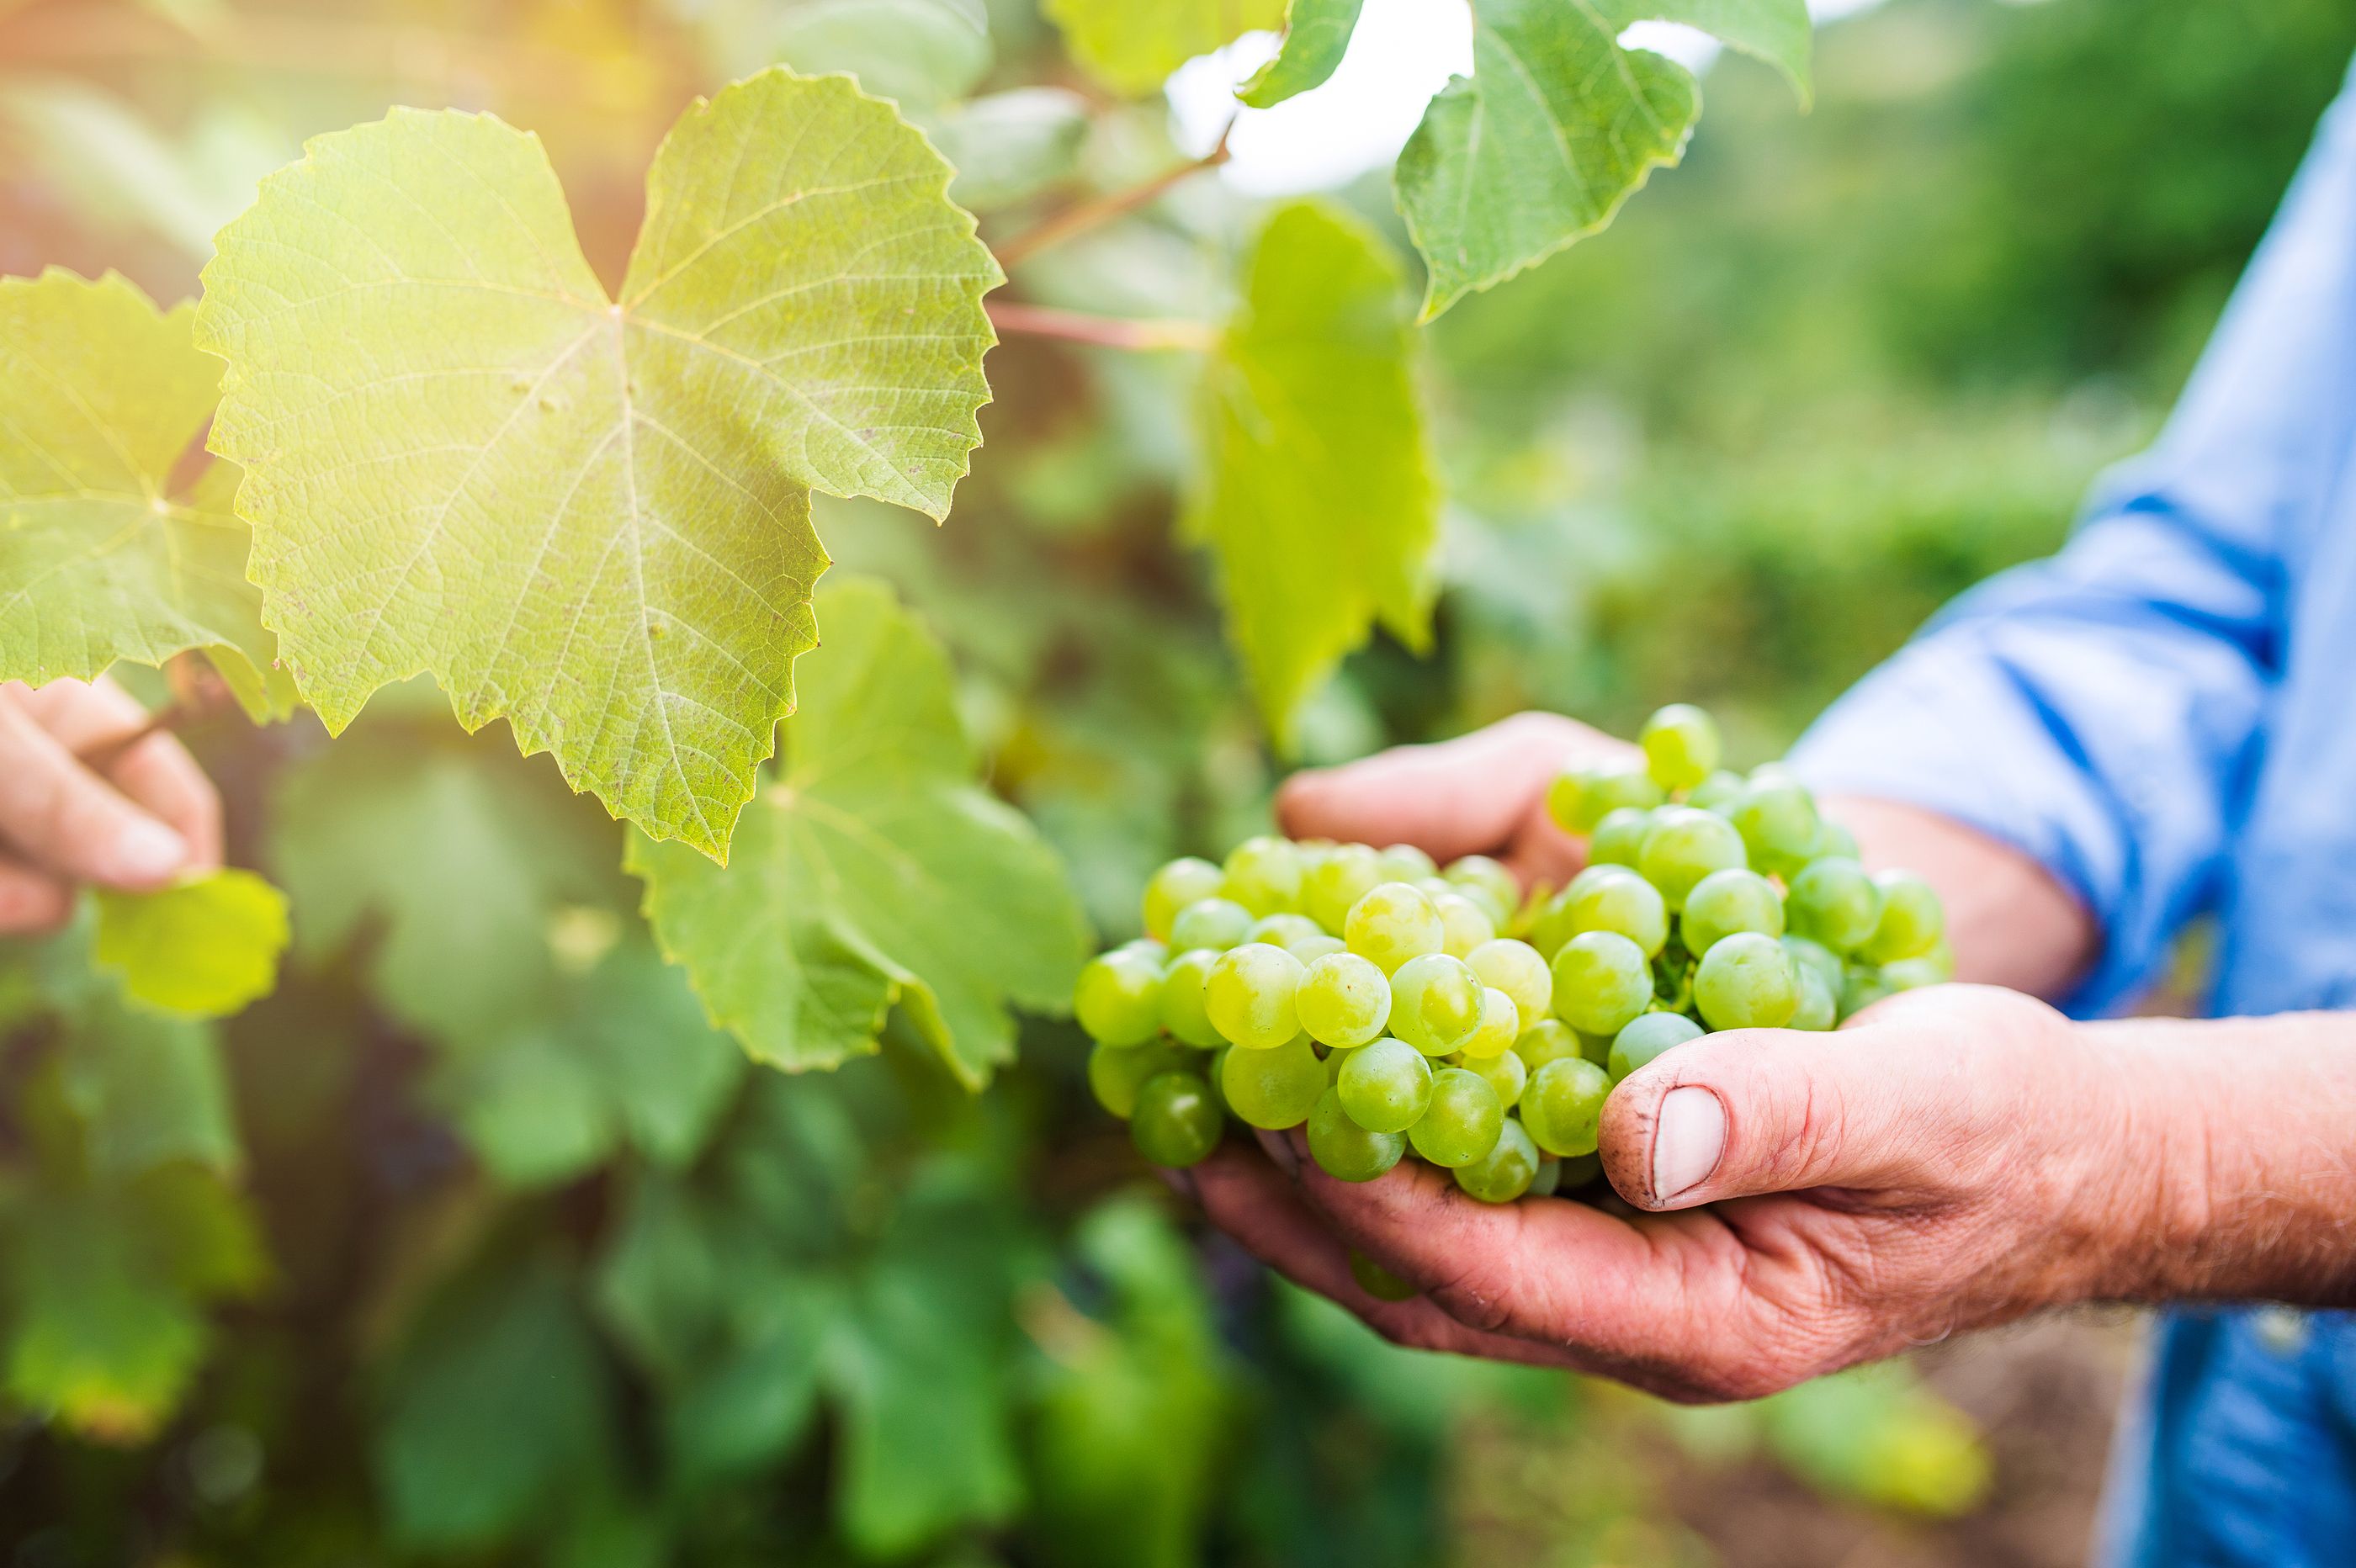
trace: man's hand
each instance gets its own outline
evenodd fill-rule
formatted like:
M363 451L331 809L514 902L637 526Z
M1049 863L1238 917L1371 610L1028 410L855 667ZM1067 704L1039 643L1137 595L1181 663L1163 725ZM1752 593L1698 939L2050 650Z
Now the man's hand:
M185 871L217 865L221 852L220 808L217 792L184 748L170 735L149 735L98 772L77 760L77 754L137 732L148 717L137 703L112 683L60 679L35 690L16 682L0 686L0 936L42 932L61 923L71 912L74 883L86 881L130 891L162 887Z

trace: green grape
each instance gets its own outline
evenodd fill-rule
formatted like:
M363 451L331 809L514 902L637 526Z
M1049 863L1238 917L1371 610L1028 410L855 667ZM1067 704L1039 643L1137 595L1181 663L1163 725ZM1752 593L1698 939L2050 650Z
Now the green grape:
M1329 955L1309 965L1294 994L1299 1023L1315 1040L1333 1048L1354 1049L1379 1038L1387 1023L1392 1007L1391 983L1376 965L1363 957L1347 952Z
M1521 1198L1530 1188L1539 1165L1539 1154L1528 1133L1518 1120L1506 1117L1494 1147L1484 1157L1455 1169L1454 1177L1459 1188L1476 1200L1492 1203L1507 1203Z
M1452 891L1432 896L1430 901L1442 924L1444 954L1460 958L1467 957L1473 950L1496 938L1495 922L1476 899Z
M1612 932L1592 931L1573 937L1556 956L1552 971L1554 1012L1573 1029L1589 1035L1612 1035L1647 1008L1654 997L1653 975L1644 952L1625 936Z
M1510 1053L1520 1033L1520 1011L1511 997L1500 989L1489 986L1483 989L1479 1020L1473 1031L1458 1048L1466 1061L1492 1059Z
M1633 868L1637 863L1644 838L1651 825L1650 811L1634 807L1619 807L1607 814L1598 824L1588 844L1590 866L1620 865Z
M1305 1033L1271 1051L1229 1049L1219 1069L1217 1083L1230 1110L1242 1121L1258 1129L1285 1130L1303 1123L1327 1087L1325 1068Z
M1388 1025L1391 1034L1424 1054L1437 1057L1459 1050L1480 1026L1483 987L1467 963L1442 954L1430 954L1408 960L1390 977L1392 1002Z
M1651 778L1665 791L1687 790L1699 784L1719 764L1722 749L1717 726L1707 712L1694 705L1679 703L1659 709L1644 724L1639 738Z
M1413 845L1395 844L1379 850L1379 862L1384 880L1412 884L1439 874L1437 865L1429 854Z
M1297 847L1282 837L1260 836L1245 839L1229 853L1224 869L1222 895L1259 916L1293 910L1299 905L1303 876L1302 856Z
M1755 772L1751 783L1729 811L1730 819L1738 830L1754 864L1780 869L1805 864L1820 835L1821 823L1812 794L1787 775L1769 774L1764 780Z
M1903 991L1945 983L1950 976L1935 957L1925 956L1893 961L1881 966L1879 978L1893 992Z
M1183 953L1172 960L1164 973L1158 1005L1161 1026L1186 1045L1210 1050L1226 1042L1210 1020L1207 1010L1205 989L1208 977L1220 955L1202 948Z
M1818 837L1810 852L1810 860L1838 858L1855 860L1860 859L1860 850L1855 837L1845 827L1826 818L1821 824Z
M1558 1192L1571 1192L1590 1185L1602 1176L1602 1168L1600 1153L1561 1157L1555 1190Z
M1329 932L1341 933L1352 905L1384 880L1378 851L1363 844L1338 844L1303 875L1302 903L1305 912Z
M1197 1060L1182 1047L1158 1040L1136 1046L1123 1047L1099 1043L1092 1049L1087 1062L1087 1076L1092 1094L1106 1112L1125 1120L1133 1113L1139 1090L1146 1081L1164 1072L1186 1067Z
M1822 974L1814 966L1795 965L1798 985L1796 1008L1786 1027L1794 1029L1810 1031L1826 1031L1836 1027L1838 1019L1837 995Z
M1686 804L1696 808L1724 814L1730 810L1747 787L1747 781L1739 773L1723 769L1713 772L1688 793Z
M1580 1035L1568 1025L1554 1018L1543 1018L1528 1025L1515 1041L1512 1052L1521 1059L1529 1071L1534 1072L1549 1061L1566 1057L1583 1056L1583 1046Z
M1558 1189L1563 1162L1559 1157L1548 1156L1540 1158L1530 1184L1524 1195L1527 1197L1553 1197Z
M1597 768L1569 770L1558 776L1548 789L1547 806L1556 822L1567 831L1579 836L1590 836L1606 815L1621 807L1648 808L1659 805L1665 796L1638 761L1621 761Z
M1671 1048L1701 1037L1705 1031L1688 1017L1674 1012L1650 1012L1629 1022L1612 1041L1607 1062L1608 1074L1615 1083L1648 1063Z
M1241 905L1222 897L1201 899L1181 910L1172 923L1170 946L1181 952L1198 950L1221 952L1244 943L1255 918Z
M1421 1116L1430 1102L1433 1074L1428 1061L1414 1048L1394 1038L1387 1037L1351 1052L1333 1086L1343 1107L1357 1125L1377 1133L1403 1133Z
M1757 933L1740 933L1719 942L1701 959L1694 981L1694 997L1704 1020L1712 1030L1785 1027L1798 1006L1798 984L1794 963L1776 939Z
M1147 1080L1139 1091L1130 1120L1131 1139L1140 1153L1152 1165L1183 1168L1198 1163L1217 1147L1223 1127L1221 1112L1202 1075L1191 1071L1172 1069Z
M1466 961L1484 985L1504 991L1514 1002L1518 1015L1525 1019L1545 1017L1550 1005L1552 981L1548 964L1532 945L1512 938L1499 938L1483 944L1469 955Z
M1894 993L1892 988L1882 979L1879 969L1867 965L1851 965L1846 973L1838 1000L1838 1019L1843 1022Z
M1827 857L1814 860L1792 879L1786 902L1790 926L1794 933L1810 938L1836 953L1854 952L1873 935L1882 915L1882 891L1857 860L1843 857Z
M1516 1107L1524 1126L1538 1148L1558 1156L1590 1153L1597 1149L1600 1117L1612 1083L1606 1070L1582 1058L1557 1060L1531 1074Z
M1410 1299L1419 1294L1415 1286L1388 1271L1354 1247L1348 1252L1349 1268L1355 1282L1369 1296L1378 1300L1395 1302Z
M1869 938L1857 949L1861 957L1879 965L1920 956L1933 950L1944 934L1944 909L1936 892L1921 878L1906 871L1887 871L1873 879L1884 898L1880 918Z
M1162 968L1145 954L1114 950L1098 955L1082 969L1075 992L1074 1008L1081 1027L1094 1040L1119 1046L1137 1045L1153 1036L1160 1028L1158 1007L1162 983Z
M1403 1132L1376 1133L1364 1128L1344 1110L1339 1085L1323 1093L1306 1124L1311 1157L1326 1175L1344 1181L1361 1182L1376 1179L1396 1166L1408 1147Z
M1313 936L1302 936L1282 945L1306 965L1324 956L1347 952L1346 944L1340 938L1321 932Z
M1475 854L1460 858L1448 866L1442 874L1451 882L1484 894L1489 907L1497 911L1500 921L1509 917L1521 905L1522 894L1519 881L1504 864L1487 856Z
M1747 869L1715 871L1697 884L1688 894L1679 921L1681 938L1689 954L1703 955L1721 938L1746 931L1780 938L1784 927L1784 901L1772 882Z
M1222 1045L1212 1052L1207 1066L1204 1071L1204 1077L1213 1097L1219 1106L1223 1115L1232 1114L1232 1108L1227 1103L1223 1080L1225 1061L1236 1050L1232 1045ZM1190 1061L1186 1066L1191 1070L1196 1065Z
M1217 895L1225 876L1220 868L1208 860L1187 856L1163 864L1149 880L1142 901L1142 925L1151 938L1169 939L1176 914L1189 905Z
M1489 1083L1503 1107L1510 1109L1518 1100L1530 1069L1517 1051L1509 1050L1498 1055L1486 1058L1468 1058L1462 1066Z
M1345 1048L1332 1048L1327 1050L1323 1061L1327 1087L1332 1087L1338 1083L1339 1074L1348 1057L1354 1053L1354 1050Z
M1290 912L1280 912L1259 918L1248 929L1246 941L1269 944L1292 951L1296 943L1324 938L1327 933L1306 914Z
M1612 867L1598 877L1582 873L1580 883L1573 890L1565 909L1566 939L1589 932L1612 932L1631 940L1648 958L1662 952L1670 932L1669 910L1662 894L1644 876L1623 868Z
M1301 1031L1295 1007L1296 990L1305 967L1284 949L1258 942L1238 946L1218 956L1205 981L1205 1008L1213 1027L1229 1042L1249 1050L1269 1050L1286 1043Z
M1481 1077L1462 1068L1449 1067L1434 1074L1428 1109L1408 1130L1410 1144L1419 1154L1434 1165L1453 1168L1470 1164L1486 1156L1494 1147L1501 1134L1505 1111L1494 1090Z
M1413 957L1442 952L1446 936L1439 915L1423 893L1406 882L1392 881L1380 884L1363 896L1349 911L1343 932L1349 950L1371 960L1387 975Z
M1783 945L1799 967L1815 971L1829 991L1837 996L1843 978L1844 969L1843 962L1837 955L1821 944L1804 936L1787 934L1783 940Z
M1140 937L1122 943L1108 952L1146 956L1154 964L1157 969L1167 964L1170 950L1166 943L1151 937Z
M1679 911L1689 890L1715 870L1744 868L1748 863L1743 840L1731 823L1711 812L1689 806L1667 806L1654 813L1640 853L1637 870L1657 889L1669 911Z

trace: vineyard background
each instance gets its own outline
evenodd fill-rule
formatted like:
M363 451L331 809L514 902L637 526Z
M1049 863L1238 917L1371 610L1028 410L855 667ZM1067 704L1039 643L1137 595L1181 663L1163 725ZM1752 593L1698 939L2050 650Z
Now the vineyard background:
M65 1022L29 1003L53 949L0 947L0 1191L11 1414L0 1435L0 1531L14 1566L322 1563L1290 1564L2076 1562L2133 1324L2072 1321L1933 1351L1909 1371L1832 1381L1749 1410L1678 1414L1597 1385L1395 1352L1204 1236L1088 1103L1069 1025L1026 1019L1017 1064L971 1097L896 1018L881 1057L794 1078L748 1066L653 951L607 816L496 728L468 739L429 683L388 689L333 746L308 716L263 731L221 717L188 736L230 799L232 854L289 891L296 945L280 993L191 1045L94 1004ZM1763 759L1953 591L2056 542L2087 479L2153 432L2356 46L2356 19L2325 0L2154 10L2126 0L1893 0L1819 31L1813 112L1757 62L1721 59L1695 144L1602 234L1428 328L1424 389L1447 498L1437 631L1427 657L1380 634L1299 715L1300 761L1332 761L1544 705L1622 728L1673 698L1709 704L1745 763ZM1194 465L1184 353L1130 353L1012 336L991 355L983 446L950 521L821 496L817 523L838 575L882 579L943 644L988 782L1058 849L1100 933L1123 937L1151 865L1260 828L1280 768L1230 650L1205 559L1173 529ZM547 142L600 275L619 277L653 145L690 97L774 60L776 7L750 0L251 3L0 0L0 274L119 270L166 304L191 295L215 231L306 138L408 104L494 109ZM1226 313L1263 206L1206 176L1012 272L1024 300L1108 315L1211 322ZM995 241L1044 211L1182 164L1159 102L1105 99L1023 0L991 0L982 92L1052 84L1078 93L1087 123L1055 121L1070 171L1035 193L961 189ZM145 1394L40 1413L34 1328L64 1323L106 1339ZM926 121L975 67L911 47L866 60L862 80ZM1339 197L1415 268L1387 189L1372 176Z

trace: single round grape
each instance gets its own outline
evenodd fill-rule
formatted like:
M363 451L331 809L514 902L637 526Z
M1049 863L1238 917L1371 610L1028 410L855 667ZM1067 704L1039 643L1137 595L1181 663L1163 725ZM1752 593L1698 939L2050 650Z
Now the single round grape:
M1566 1057L1581 1057L1584 1053L1581 1039L1569 1026L1554 1018L1545 1018L1529 1024L1516 1040L1512 1052L1521 1059L1529 1071L1534 1072L1549 1061Z
M1352 905L1384 880L1379 853L1370 846L1360 844L1338 844L1303 875L1302 905L1305 912L1329 932L1341 933Z
M1457 1048L1466 1061L1485 1060L1510 1053L1520 1033L1520 1011L1509 995L1493 987L1484 987L1479 1020L1472 1033Z
M1650 808L1660 804L1665 795L1640 762L1628 759L1596 768L1568 770L1550 784L1547 800L1549 813L1565 830L1578 836L1590 836L1606 815L1621 807Z
M1950 977L1936 958L1927 955L1894 961L1880 966L1879 978L1892 992L1904 991L1944 983Z
M1505 1121L1504 1109L1494 1090L1483 1078L1462 1068L1451 1067L1435 1073L1427 1111L1408 1131L1414 1150L1434 1165L1451 1168L1468 1165L1486 1156L1494 1147Z
M1391 1034L1426 1055L1440 1056L1461 1049L1480 1025L1483 987L1471 967L1462 960L1440 953L1408 959L1390 978L1392 1003L1388 1026Z
M1692 807L1726 814L1748 786L1748 783L1740 774L1726 769L1719 769L1713 772L1688 793L1686 803Z
M1284 944L1287 950L1306 965L1331 955L1347 952L1346 944L1341 938L1320 932L1317 935L1301 937Z
M1844 965L1838 955L1821 944L1804 936L1787 934L1783 939L1783 944L1797 966L1815 972L1830 992L1837 996L1844 976Z
M1882 914L1883 896L1879 886L1858 860L1841 857L1827 857L1812 861L1792 879L1786 902L1790 929L1796 934L1807 937L1837 954L1854 951L1872 937Z
M1528 1133L1517 1119L1505 1118L1497 1142L1486 1157L1454 1170L1456 1184L1472 1198L1489 1203L1508 1203L1521 1198L1530 1188L1539 1166L1539 1154Z
M1785 1027L1798 1007L1798 985L1794 964L1776 939L1756 933L1740 933L1719 942L1701 959L1694 979L1694 997L1704 1020L1712 1030Z
M1565 908L1566 938L1590 932L1611 932L1630 939L1647 958L1659 954L1665 945L1670 932L1669 911L1663 895L1644 876L1623 868L1612 868L1606 875L1586 879L1571 895Z
M1785 1027L1804 1031L1826 1031L1836 1027L1838 1019L1837 995L1820 972L1812 966L1795 965L1798 1000L1794 1014Z
M1442 874L1451 882L1484 893L1489 906L1501 912L1500 918L1508 917L1519 907L1523 898L1520 883L1512 871L1494 858L1477 854L1462 857L1446 867Z
M1879 965L1921 956L1935 948L1944 933L1944 908L1935 891L1921 878L1906 871L1886 871L1874 878L1884 900L1880 918L1870 937L1857 949L1861 957Z
M1722 750L1718 727L1707 712L1692 704L1676 703L1660 709L1646 722L1638 736L1651 778L1665 791L1686 790L1699 784L1719 764Z
M1307 1125L1307 1139L1312 1158L1323 1172L1336 1179L1356 1182L1371 1180L1389 1171L1403 1156L1408 1143L1401 1132L1376 1133L1362 1127L1344 1110L1339 1085L1325 1092L1311 1113ZM1362 1052L1349 1052L1353 1059Z
M1227 1103L1223 1080L1225 1062L1237 1048L1223 1044L1212 1052L1206 1065L1203 1069L1203 1075L1214 1099L1218 1104L1223 1115L1232 1114L1232 1108ZM1189 1061L1186 1065L1192 1071L1197 1064Z
M1347 952L1323 956L1308 965L1295 991L1295 1005L1299 1022L1314 1040L1332 1047L1353 1050L1379 1037L1387 1024L1392 1006L1391 982L1372 961Z
M1301 1031L1294 997L1305 966L1282 948L1258 942L1235 947L1217 957L1205 982L1205 1008L1212 1024L1226 1040L1248 1050L1269 1050L1286 1043Z
M1476 898L1452 891L1433 895L1430 900L1441 921L1443 934L1442 953L1460 958L1467 957L1474 949L1496 937L1495 922Z
M1124 1048L1100 1043L1092 1049L1087 1062L1087 1076L1092 1094L1106 1112L1125 1120L1133 1113L1140 1087L1150 1079L1164 1072L1183 1068L1199 1060L1183 1048L1162 1040Z
M1121 944L1108 951L1144 956L1151 960L1158 969L1168 962L1170 950L1166 943L1151 937L1139 937Z
M1755 772L1750 784L1733 803L1728 816L1740 835L1753 864L1780 869L1803 865L1807 861L1819 837L1822 824L1812 795L1794 779L1772 774L1763 779Z
M1241 905L1220 896L1200 900L1181 910L1171 924L1170 946L1181 952L1198 950L1222 952L1245 942L1255 917Z
M1376 1133L1403 1133L1423 1115L1430 1098L1433 1075L1429 1062L1414 1048L1394 1038L1387 1037L1351 1052L1334 1084L1341 1106L1358 1125Z
M1224 868L1222 895L1260 916L1296 909L1300 901L1303 873L1302 859L1298 848L1286 839L1271 836L1259 836L1245 839L1229 853Z
M1779 938L1784 931L1784 901L1771 881L1749 869L1729 869L1714 872L1698 882L1688 894L1680 919L1680 934L1689 954L1703 955L1722 937L1746 932Z
M1744 868L1748 863L1742 837L1730 822L1712 812L1689 806L1669 806L1654 813L1639 857L1637 870L1657 889L1670 912L1678 911L1691 888L1715 870Z
M1518 1015L1525 1020L1545 1017L1550 1005L1552 982L1549 965L1535 948L1526 943L1509 938L1497 938L1473 950L1465 959L1484 985L1503 991L1514 1001Z
M1344 934L1349 950L1371 960L1387 975L1413 957L1442 952L1446 936L1440 917L1423 893L1406 882L1390 881L1374 887L1351 908L1344 923Z
M1242 1121L1258 1129L1283 1130L1301 1125L1327 1087L1325 1069L1306 1035L1299 1035L1282 1046L1268 1051L1232 1049L1226 1052L1217 1084L1229 1109Z
M1462 1064L1464 1070L1474 1073L1489 1084L1504 1108L1511 1109L1517 1100L1526 1081L1530 1068L1517 1051L1509 1050L1496 1056L1485 1058L1467 1058Z
M1531 1074L1516 1108L1526 1130L1540 1150L1560 1156L1587 1154L1598 1148L1600 1117L1612 1080L1604 1069L1584 1059L1557 1061Z
M1410 1299L1419 1294L1415 1286L1380 1265L1354 1247L1348 1253L1350 1270L1355 1282L1369 1296L1378 1300L1394 1302Z
M1644 952L1627 937L1613 932L1591 931L1573 937L1558 955L1552 967L1554 1013L1582 1034L1611 1036L1646 1008L1654 997L1654 976Z
M1438 874L1438 867L1430 856L1415 845L1395 844L1379 850L1379 861L1384 880L1413 883Z
M1209 975L1220 954L1200 948L1178 954L1164 971L1157 1010L1162 1027L1186 1045L1210 1050L1226 1042L1208 1017L1205 989Z
M1327 1087L1331 1087L1338 1083L1339 1074L1349 1056L1355 1053L1353 1049L1328 1048L1323 1060Z
M1858 845L1853 834L1837 823L1826 819L1821 823L1818 837L1810 852L1810 860L1832 858L1838 858L1855 860L1861 858Z
M1689 1018L1676 1012L1649 1012L1633 1020L1612 1040L1608 1059L1608 1074L1614 1083L1630 1075L1671 1048L1701 1037L1705 1031Z
M1326 934L1322 927L1307 915L1292 912L1280 912L1257 919L1247 932L1247 941L1269 944L1292 951L1295 944L1301 941L1323 938Z
M1541 1150L1542 1155L1525 1196L1536 1198L1554 1196L1558 1189L1562 1161L1559 1157L1543 1155Z
M1142 902L1142 923L1149 936L1168 940L1177 912L1194 903L1217 895L1225 875L1217 865L1200 858L1187 857L1169 861L1155 871L1147 885Z
M1852 965L1846 972L1838 1001L1838 1016L1840 1022L1846 1020L1894 993L1892 988L1882 977L1879 969L1869 965Z
M1651 825L1650 811L1634 807L1619 807L1607 814L1598 824L1589 842L1589 859L1590 866L1619 865L1633 868L1637 863L1644 836Z
M1218 1145L1223 1126L1221 1113L1202 1076L1192 1071L1175 1070L1164 1072L1146 1081L1140 1090L1130 1121L1131 1140L1141 1154L1152 1165L1184 1168L1201 1161Z
M1075 1012L1083 1029L1095 1040L1119 1046L1137 1045L1159 1031L1159 998L1162 981L1161 966L1144 954L1114 950L1098 955L1082 969L1075 992Z

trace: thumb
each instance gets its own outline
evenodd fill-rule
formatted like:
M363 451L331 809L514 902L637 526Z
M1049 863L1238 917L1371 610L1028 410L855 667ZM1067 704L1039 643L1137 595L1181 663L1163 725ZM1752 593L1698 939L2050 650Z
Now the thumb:
M1830 1187L1887 1191L1917 1186L1925 1175L1926 1128L1908 1106L1925 1103L1908 1084L1915 1076L1870 1028L1828 1033L1756 1029L1713 1034L1672 1051L1622 1082L1606 1103L1601 1131L1603 1163L1613 1187L1633 1204L1651 1210L1682 1209L1721 1199ZM1949 1091L1917 1084L1934 1096Z

